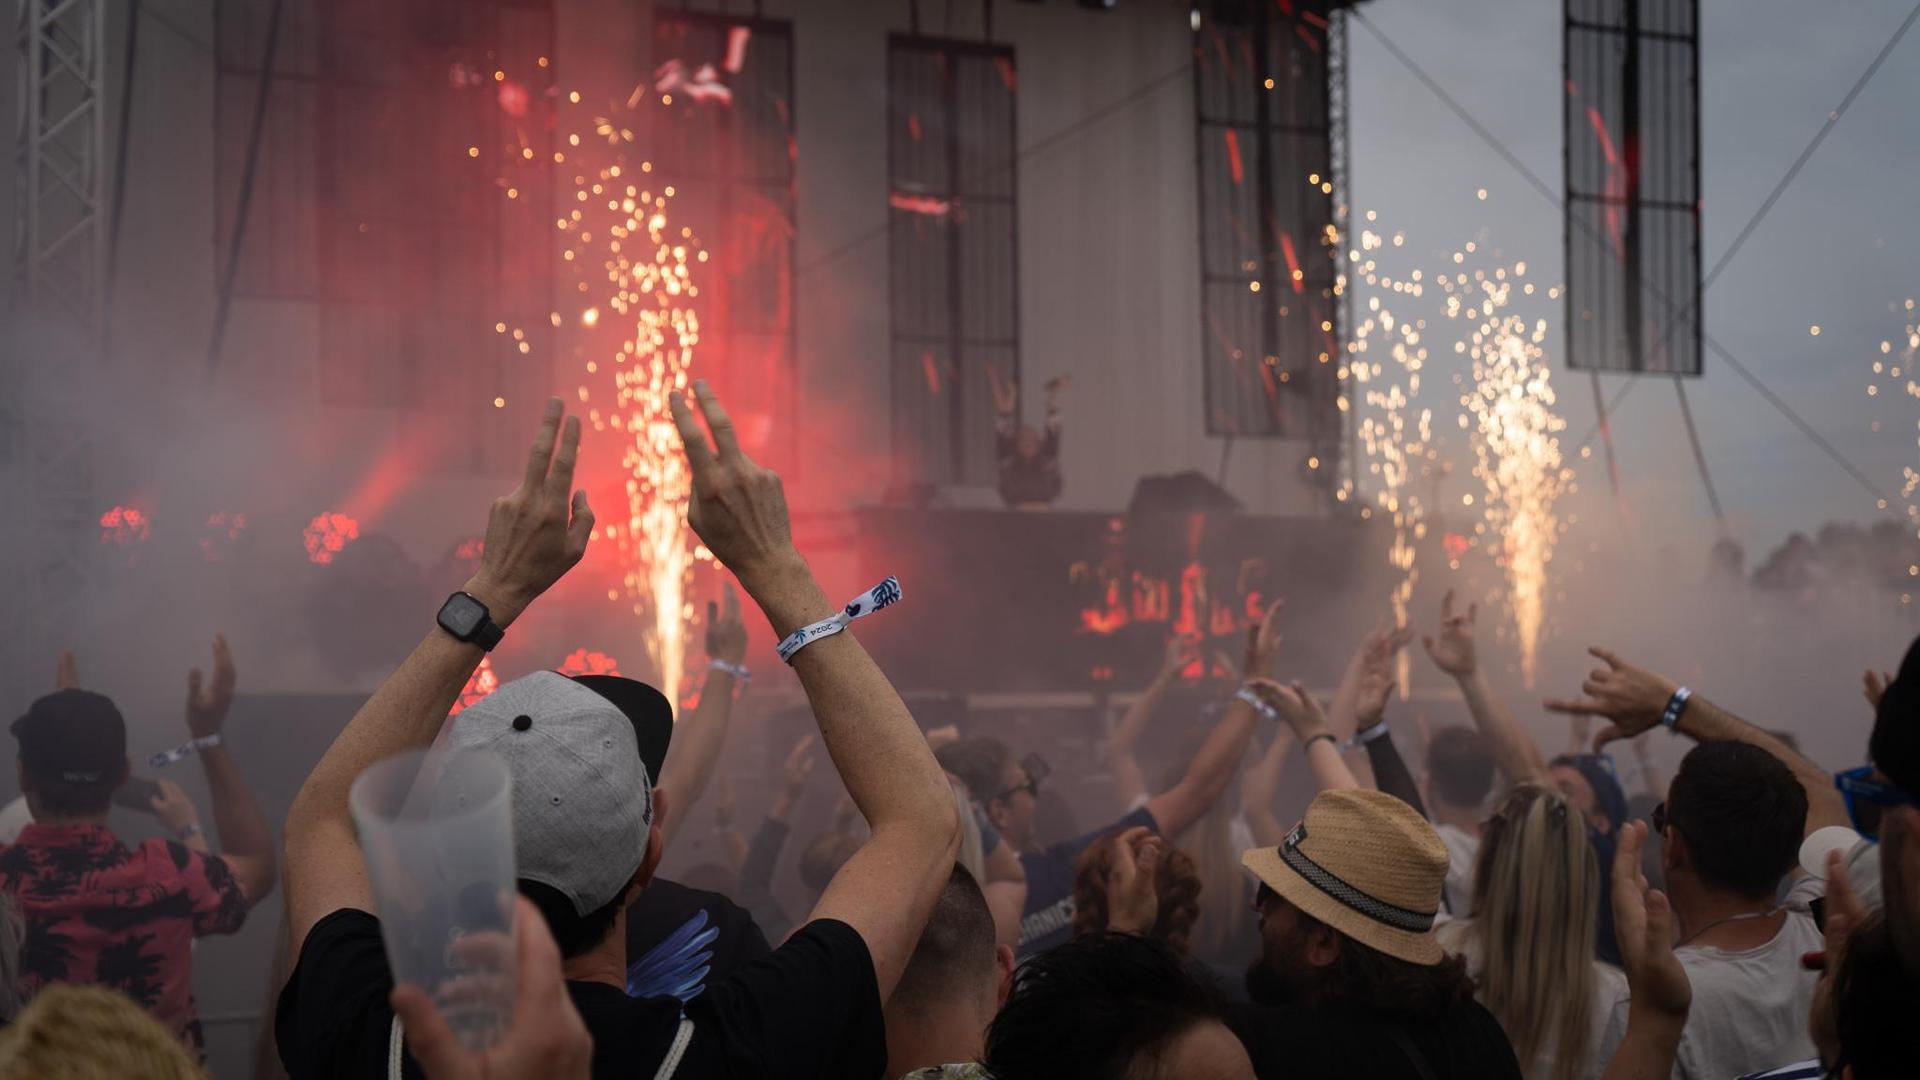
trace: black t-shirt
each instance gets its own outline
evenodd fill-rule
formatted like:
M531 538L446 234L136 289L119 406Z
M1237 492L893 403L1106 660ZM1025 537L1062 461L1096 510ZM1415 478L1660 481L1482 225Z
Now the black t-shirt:
M1073 911L1073 892L1077 860L1084 851L1105 836L1139 826L1158 831L1158 825L1150 812L1143 806L1102 828L1051 846L1040 852L1020 854L1020 858L1027 880L1028 890L1021 921L1017 954L1025 957L1070 940Z
M697 889L657 876L650 881L627 912L627 993L635 997L673 996L685 1001L699 995L705 986L724 981L742 967L771 953L767 939L748 911L721 894Z
M1285 1007L1235 1006L1229 1022L1245 1046L1260 1080L1348 1080L1354 1076L1374 1080L1420 1080L1427 1074L1435 1080L1521 1080L1522 1074L1508 1038L1493 1015L1476 1002L1470 1001L1439 1015L1395 1022L1376 1015ZM1428 1072L1423 1074L1410 1058L1409 1047L1424 1059Z
M694 1031L675 1080L772 1076L880 1079L886 1062L884 1023L870 952L853 928L834 920L817 920L801 928L777 950L716 983L684 1006ZM294 1080L317 1077L385 1078L393 1019L387 1000L392 987L377 919L364 911L341 909L321 920L310 932L277 1006L275 1032L282 1062ZM593 1075L598 1080L653 1076L677 1032L683 1007L672 997L635 999L604 983L567 982L568 991L594 1041ZM403 1076L417 1078L423 1075L410 1055L404 1057Z

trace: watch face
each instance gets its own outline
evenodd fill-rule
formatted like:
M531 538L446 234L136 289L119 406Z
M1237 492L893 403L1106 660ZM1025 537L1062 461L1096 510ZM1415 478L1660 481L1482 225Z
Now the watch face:
M449 597L438 616L439 624L458 638L465 639L472 635L486 616L485 608L477 601L461 592Z

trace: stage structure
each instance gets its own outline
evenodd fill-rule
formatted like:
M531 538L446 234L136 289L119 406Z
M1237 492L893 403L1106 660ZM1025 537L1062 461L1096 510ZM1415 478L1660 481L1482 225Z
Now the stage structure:
M216 7L216 250L225 261L248 172L248 145L260 79L269 79L268 108L233 285L237 300L317 305L318 357L313 384L324 406L405 410L415 424L466 423L494 415L494 399L531 408L550 393L559 304L554 292L554 172L567 148L555 144L554 8L550 0L474 0L458 5L335 3L328 0L218 0ZM506 466L511 455L488 439L435 440L445 458L419 463L430 471L472 471ZM277 51L266 49L276 4L284 7ZM249 364L245 350L233 348L227 365Z
M1566 0L1564 30L1565 237L1568 366L1581 370L1697 376L1701 372L1700 155L1698 0Z
M18 0L14 32L17 119L15 148L16 200L9 296L13 339L5 345L24 356L0 365L0 491L11 511L0 519L0 551L7 554L6 588L13 599L0 621L0 685L17 696L50 683L52 655L69 637L90 576L93 447L85 425L77 423L81 385L100 344L107 234L104 93L105 0Z
M1336 119L1344 141L1346 72L1339 0L1279 5L1248 0L1217 0L1196 6L1193 48L1201 251L1202 349L1207 431L1218 436L1305 439L1309 472L1330 487L1338 474L1341 443L1337 370L1343 353L1337 193L1347 180L1346 158L1335 137Z
M797 175L793 27L786 20L655 7L647 68L654 100L644 111L650 125L646 144L658 182L674 186L673 214L716 258L701 268L699 375L709 379L726 401L746 451L792 478L798 461L795 298Z

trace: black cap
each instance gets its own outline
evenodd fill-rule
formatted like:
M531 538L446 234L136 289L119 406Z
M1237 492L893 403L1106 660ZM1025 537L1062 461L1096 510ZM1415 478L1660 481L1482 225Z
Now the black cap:
M634 727L639 755L652 782L657 785L672 736L674 725L672 705L662 692L642 682L616 675L575 675L571 679L603 696L623 713Z
M126 726L122 715L109 697L78 689L65 689L41 697L10 727L19 742L19 758L27 774L37 779L80 785L100 784L117 778L126 765Z

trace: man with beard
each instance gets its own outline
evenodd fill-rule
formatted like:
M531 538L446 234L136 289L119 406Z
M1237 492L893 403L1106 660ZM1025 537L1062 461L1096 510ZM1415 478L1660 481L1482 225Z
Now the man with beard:
M1522 1076L1510 1044L1496 1019L1473 1000L1473 987L1463 961L1445 954L1432 933L1449 865L1447 848L1430 825L1402 800L1373 790L1339 789L1321 793L1279 846L1247 850L1241 861L1261 882L1255 900L1263 951L1247 974L1247 990L1255 1005L1236 1010L1232 1022L1261 1077L1367 1077L1382 1080L1498 1080Z

